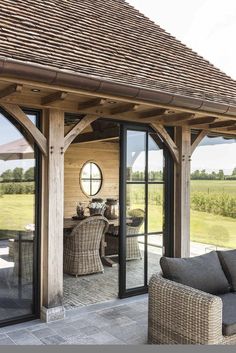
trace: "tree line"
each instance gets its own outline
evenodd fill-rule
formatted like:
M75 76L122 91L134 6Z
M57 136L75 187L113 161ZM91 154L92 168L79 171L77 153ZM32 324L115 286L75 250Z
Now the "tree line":
M236 168L235 166L231 175L225 175L223 169L221 169L217 172L212 171L214 172L209 173L204 169L200 171L201 170L196 170L192 173L191 174L191 179L194 180L236 180Z
M218 172L212 171L211 173L207 173L205 169L201 170L195 170L195 171L191 173L191 179L194 180L236 180L236 167L235 167L231 175L226 175L223 170L224 169L220 169ZM128 180L137 181L141 181L145 180L145 172L138 171L132 172L132 168L128 168L127 171L127 176ZM161 171L149 171L148 175L149 177L149 181L163 180L163 172Z
M2 182L19 182L30 181L34 181L35 169L34 167L31 167L25 171L23 170L25 169L17 167L13 169L14 170L9 169L5 171L0 175L1 181Z

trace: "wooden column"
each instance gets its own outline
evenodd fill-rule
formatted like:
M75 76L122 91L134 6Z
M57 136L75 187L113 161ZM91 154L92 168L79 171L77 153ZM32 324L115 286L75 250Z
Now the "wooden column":
M179 151L179 163L175 167L175 226L174 249L174 257L190 257L190 174L191 152L191 129L187 126L183 126L181 127L176 127L176 132L175 141Z
M45 161L45 181L46 185L43 191L46 193L44 203L44 212L46 212L44 219L44 229L43 240L43 301L43 305L41 313L42 320L50 321L59 319L64 317L64 309L62 305L63 293L63 226L64 204L64 112L57 109L47 109L45 119L47 124L48 152L48 157Z

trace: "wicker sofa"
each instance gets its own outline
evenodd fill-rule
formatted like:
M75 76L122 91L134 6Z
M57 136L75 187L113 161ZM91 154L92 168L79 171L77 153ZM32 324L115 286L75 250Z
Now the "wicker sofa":
M219 295L211 294L178 282L163 277L163 274L156 274L151 277L149 288L149 300L148 323L148 341L152 344L198 344L209 345L218 344L223 345L236 344L236 296L235 287L227 293ZM227 326L224 321L232 325ZM235 257L236 251L233 251Z

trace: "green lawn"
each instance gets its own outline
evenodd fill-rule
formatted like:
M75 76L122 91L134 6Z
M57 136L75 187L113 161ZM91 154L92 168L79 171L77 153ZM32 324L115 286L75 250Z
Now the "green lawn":
M34 195L3 195L0 199L0 211L1 209L0 218L0 229L11 230L24 230L26 225L34 223Z
M236 248L236 219L210 214L204 212L200 212L191 210L191 239L192 241L230 248Z
M230 217L226 217L212 214L204 212L195 211L191 210L191 240L193 241L225 247L229 247L236 248L236 219ZM191 180L191 191L195 192L218 193L224 193L228 194L232 196L236 195L236 180L228 181L230 180Z

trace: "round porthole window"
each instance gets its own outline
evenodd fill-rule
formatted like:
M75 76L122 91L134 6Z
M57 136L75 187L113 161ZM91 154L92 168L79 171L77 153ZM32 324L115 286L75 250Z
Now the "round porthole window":
M102 185L102 174L100 169L96 163L92 162L87 162L83 167L81 171L81 175L80 182L83 192L89 196L93 196L97 194L100 190Z

